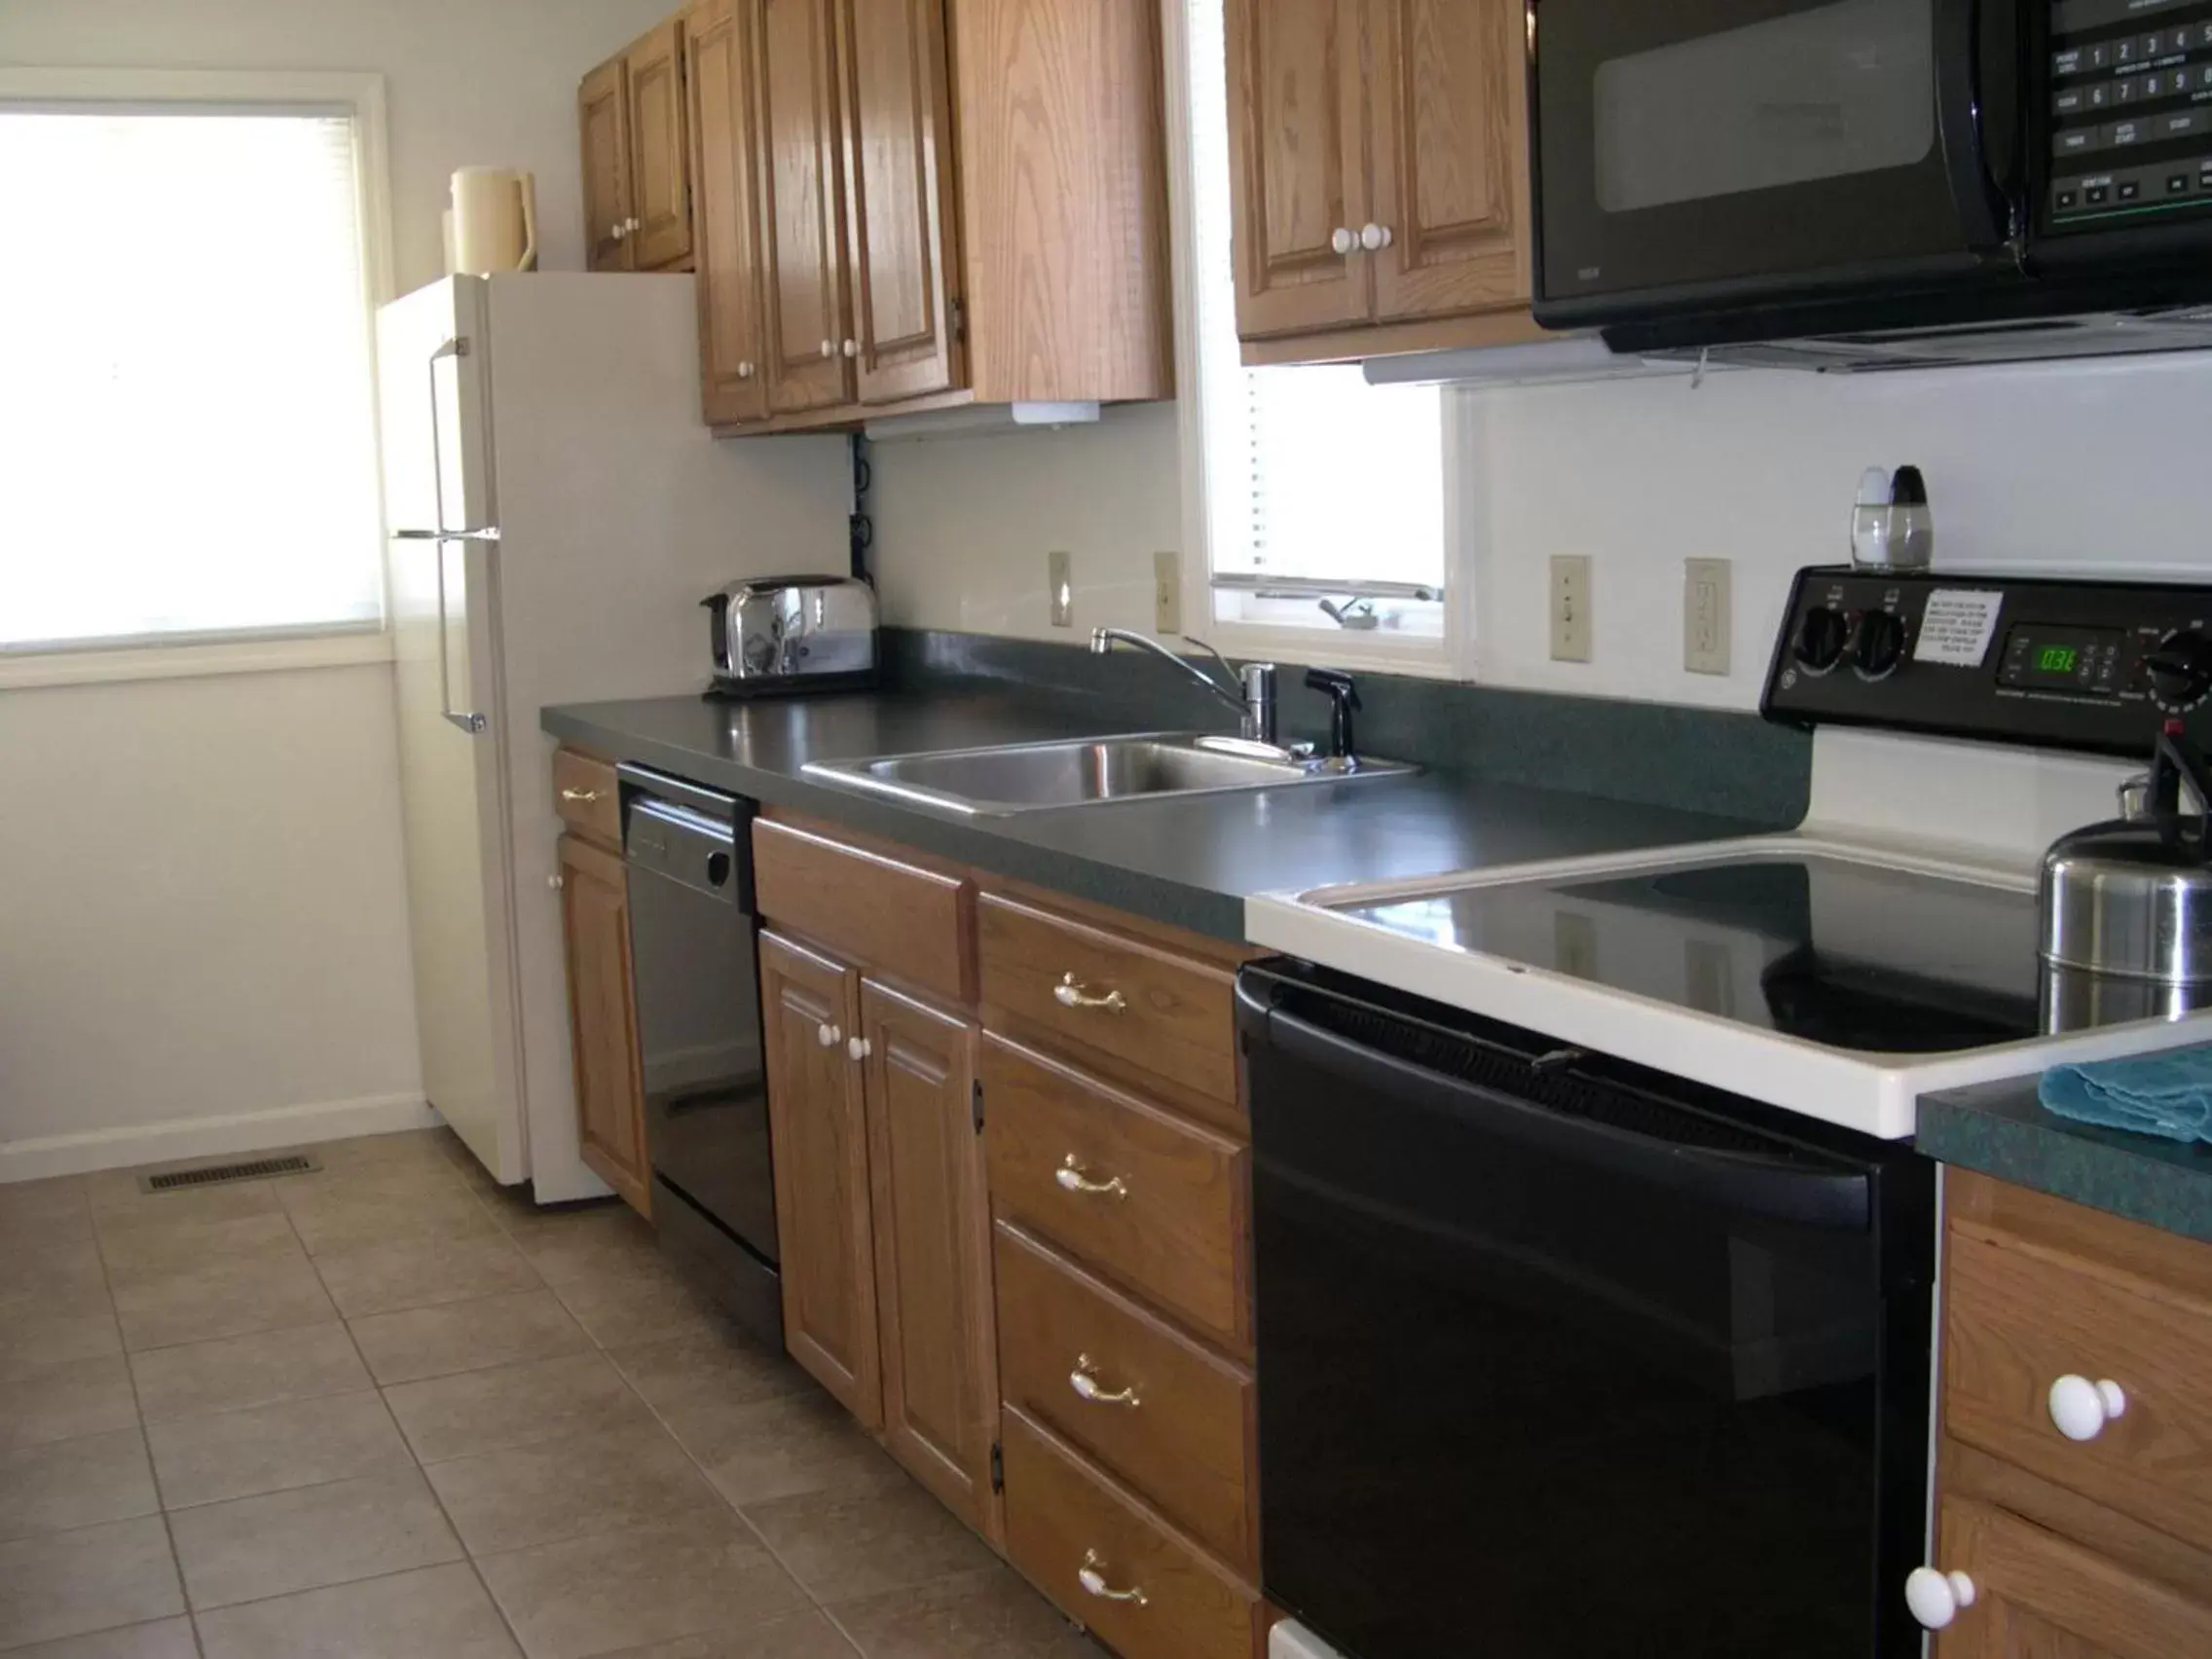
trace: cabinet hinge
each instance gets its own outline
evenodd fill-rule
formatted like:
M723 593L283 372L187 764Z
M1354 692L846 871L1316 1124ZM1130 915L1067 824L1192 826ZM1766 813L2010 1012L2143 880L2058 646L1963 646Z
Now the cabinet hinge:
M1005 1487L1004 1472L1003 1445L995 1441L990 1448L990 1484L993 1493L1003 1493Z
M978 1135L982 1133L984 1125L984 1105L983 1085L979 1079L975 1081L972 1086L972 1118L975 1132Z
M949 303L949 314L951 337L955 343L964 343L966 338L966 312L964 299L954 298Z

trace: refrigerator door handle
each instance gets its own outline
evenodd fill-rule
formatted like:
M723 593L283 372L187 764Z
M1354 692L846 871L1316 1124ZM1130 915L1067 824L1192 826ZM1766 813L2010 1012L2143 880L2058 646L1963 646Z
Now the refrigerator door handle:
M440 674L440 711L446 720L470 736L480 735L488 726L488 719L481 713L454 710L452 692L447 592L445 573L446 547L453 538L439 537L435 546L438 641L437 646Z
M441 359L466 356L470 348L465 335L447 339L427 358L431 444L436 530L428 532L397 532L398 539L432 541L435 560L441 715L447 721L470 736L480 735L489 724L482 713L456 710L453 705L449 615L445 565L446 549L449 543L498 539L498 530L448 531L444 518L443 444L440 426L437 367Z

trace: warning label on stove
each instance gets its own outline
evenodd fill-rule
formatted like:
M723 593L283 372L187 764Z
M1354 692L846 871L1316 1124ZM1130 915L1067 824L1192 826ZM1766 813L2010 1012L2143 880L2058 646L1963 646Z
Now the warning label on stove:
M1914 654L1914 661L1966 668L1981 667L1993 642L2005 597L2001 591L1937 589L1928 599Z

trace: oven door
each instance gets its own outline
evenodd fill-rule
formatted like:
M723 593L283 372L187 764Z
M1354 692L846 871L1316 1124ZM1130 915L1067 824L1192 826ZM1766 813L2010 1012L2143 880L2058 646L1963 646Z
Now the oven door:
M1368 987L1332 988L1287 964L1240 974L1237 996L1251 1105L1263 1567L1268 1599L1350 1659L1434 1659L1478 1652L1540 1659L1695 1655L1700 1659L1916 1659L1922 1642L1900 1592L1924 1546L1933 1198L1929 1165L1901 1147L1854 1160L1645 1088L1616 1088L1603 1067L1561 1052L1531 1063L1515 1034L1462 1035Z
M1537 223L1535 316L1549 327L1603 325L1873 293L1937 289L1972 280L2009 234L2005 176L2014 170L2019 0L1686 0L1626 6L1617 0L1532 0L1531 99ZM1642 345L1713 343L1694 333Z

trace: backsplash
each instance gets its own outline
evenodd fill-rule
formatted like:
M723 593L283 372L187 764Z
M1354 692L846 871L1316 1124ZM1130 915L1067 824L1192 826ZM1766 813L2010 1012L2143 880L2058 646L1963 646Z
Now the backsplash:
M2202 410L2212 399L2212 360L2196 356L1846 377L1765 371L1714 372L1697 389L1684 380L1456 392L1466 429L1461 493L1468 522L1456 577L1471 583L1475 610L1474 680L1489 687L1753 712L1791 575L1799 567L1847 558L1850 499L1864 467L1918 462L1931 481L1938 567L2083 568L2135 574L2212 575L2212 473L2194 454ZM877 448L877 563L890 623L1079 643L1098 624L1152 628L1152 554L1184 545L1175 406L1114 409L1100 426ZM1682 559L1724 558L1733 564L1732 673L1721 678L1682 668ZM1552 663L1544 619L1549 557L1582 553L1593 559L1593 662ZM1075 628L1049 627L1044 559L1052 546L1074 555Z
M1494 688L1402 676L1361 674L1357 743L1364 753L1504 781L1663 806L1733 815L1774 826L1795 826L1809 800L1812 744L1809 735L1736 713ZM1231 729L1233 713L1159 660L1132 653L1094 654L1086 648L979 634L892 627L884 635L891 683L1019 687L1024 695L1080 697L1102 721L1125 721L1130 729ZM1327 701L1303 685L1306 665L1280 664L1282 738L1323 741L1327 733Z

